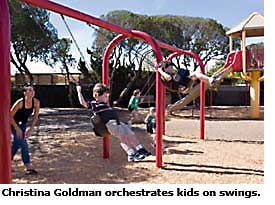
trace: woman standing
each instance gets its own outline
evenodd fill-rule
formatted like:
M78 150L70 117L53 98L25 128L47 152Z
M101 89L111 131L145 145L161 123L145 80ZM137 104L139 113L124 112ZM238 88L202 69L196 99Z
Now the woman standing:
M30 161L30 159L27 139L29 138L34 127L38 119L39 111L40 107L40 103L38 99L34 98L35 92L33 86L29 84L24 86L24 97L16 101L12 107L10 113L11 117L12 133L13 137L12 148L12 160L20 147L22 155L22 160L25 166L26 170L26 174L37 174L37 171L33 167ZM34 111L34 115L30 127L26 125L29 117Z

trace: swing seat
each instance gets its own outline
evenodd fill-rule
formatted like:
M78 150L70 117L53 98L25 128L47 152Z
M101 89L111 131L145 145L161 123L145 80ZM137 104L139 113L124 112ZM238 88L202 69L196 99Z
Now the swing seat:
M93 115L91 118L91 123L92 123L94 127L93 129L96 135L100 137L108 136L111 135L106 126L102 120L100 116L101 115Z

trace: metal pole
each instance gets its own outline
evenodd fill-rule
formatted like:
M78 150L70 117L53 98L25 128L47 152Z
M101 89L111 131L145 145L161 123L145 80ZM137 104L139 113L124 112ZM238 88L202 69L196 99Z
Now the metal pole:
M7 184L11 183L11 151L10 134L11 136L10 129L10 114L9 116L10 110L10 19L8 5L6 0L1 0L0 3L0 55L0 71L1 75L0 86L0 184Z
M127 37L127 36L120 34L109 43L105 50L102 65L102 83L106 85L109 85L109 58L111 53L113 49L116 45ZM109 146L109 136L104 136L103 139L103 158L109 158L110 149Z
M200 84L200 139L204 140L205 130L205 83L201 81Z
M200 139L204 139L205 129L205 110L204 112L205 106L205 86L204 82L201 81L200 84ZM181 51L171 54L167 59L167 60L171 60L175 57L181 55L188 55L194 58L198 63L200 67L202 73L204 74L205 72L205 68L202 61L201 60L196 54L189 51Z
M251 87L250 88L250 98L251 114L250 114L252 119L259 119L260 117L260 83L258 80L260 77L260 70L255 71L251 72L251 76L252 80L250 82Z
M110 23L99 18L94 17L89 15L70 8L56 3L51 1L45 0L38 0L40 1L34 0L19 0L21 1L42 8L61 14L74 18L78 20L86 22L115 32L123 34L129 36L131 35L131 30L127 29L112 23Z
M158 72L156 72L156 166L158 167L162 167L162 143L163 125L163 112L162 110L163 108L164 110L162 100L163 102L163 85L160 80L160 73Z
M156 166L159 168L163 167L162 166L162 145L163 123L164 125L163 112L164 108L163 107L163 86L159 79L159 74L157 71L156 84L156 94L157 92L156 102L157 106L156 107ZM157 61L156 70L157 70L158 65L162 60L162 54L160 49L157 43L151 36L144 32L138 31L134 31L133 29L131 36L136 39L142 40L148 43L152 48L156 56ZM127 38L127 36L120 34L111 41L107 47L104 53L103 62L102 64L103 68L103 75L106 81L108 75L109 65L109 58L113 48L120 42L126 38Z

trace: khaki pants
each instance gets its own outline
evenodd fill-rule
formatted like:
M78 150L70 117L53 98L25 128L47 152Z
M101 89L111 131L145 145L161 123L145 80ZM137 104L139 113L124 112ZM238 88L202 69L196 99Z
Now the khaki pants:
M116 120L110 120L106 125L106 126L108 130L111 134L112 135L115 137L119 138L123 138L129 136L135 136L135 133L125 124L121 122L120 121L120 125L118 125Z

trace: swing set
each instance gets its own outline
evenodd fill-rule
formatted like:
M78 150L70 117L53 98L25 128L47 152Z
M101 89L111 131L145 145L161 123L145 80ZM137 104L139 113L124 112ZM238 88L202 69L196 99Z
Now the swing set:
M21 0L22 2L58 13L62 15L66 16L118 33L120 34L114 38L105 49L102 66L102 83L108 85L109 83L109 58L116 45L127 38L133 38L145 42L151 46L156 58L156 71L163 58L162 53L160 48L164 48L173 52L169 59L182 55L188 55L195 59L199 65L202 73L204 73L204 66L200 58L196 54L189 51L185 51L154 39L148 34L144 32L135 30L130 30L89 15L54 2L46 0ZM0 3L0 46L0 54L1 52L0 60L2 79L0 82L0 139L0 183L11 183L11 165L10 122L10 50L10 17L7 0L1 0ZM162 168L162 136L164 132L165 124L165 89L160 80L160 76L159 72L156 72L156 167ZM204 140L204 115L205 93L205 84L201 81L200 86L200 138ZM103 136L103 158L109 158L109 136Z

